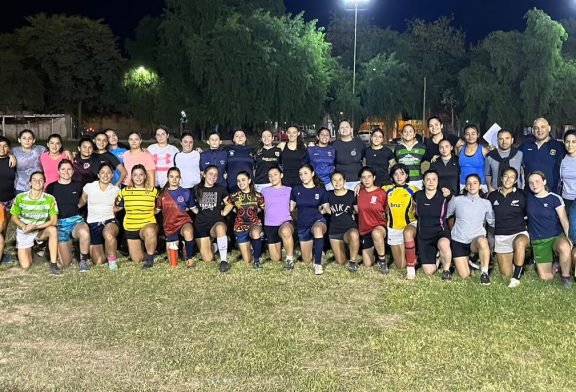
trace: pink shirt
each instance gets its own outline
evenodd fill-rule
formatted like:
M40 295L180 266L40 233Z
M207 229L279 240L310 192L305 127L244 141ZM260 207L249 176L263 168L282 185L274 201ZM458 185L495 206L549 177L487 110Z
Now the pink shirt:
M59 178L58 168L58 164L64 159L66 159L66 155L62 152L55 160L50 156L48 150L40 155L40 162L44 173L46 178L44 189L51 183L57 181Z
M155 170L156 167L152 155L148 151L142 150L139 154L135 154L130 151L125 152L123 156L124 164L127 171L127 175L124 181L124 185L129 185L131 180L131 171L134 166L138 164L143 164L146 170Z

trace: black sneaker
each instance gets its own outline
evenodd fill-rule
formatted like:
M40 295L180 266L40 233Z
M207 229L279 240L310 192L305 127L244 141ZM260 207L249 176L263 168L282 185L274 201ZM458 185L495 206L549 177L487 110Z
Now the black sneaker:
M263 268L260 262L261 261L254 261L254 264L253 265L256 270L262 270Z
M381 274L388 274L389 272L388 264L384 261L385 262L380 262L380 266L379 271Z
M452 279L452 272L451 274L450 270L445 270L444 272L443 270L442 279L444 281L451 281Z
M152 259L150 260L145 260L143 264L143 267L144 269L148 269L152 268L154 264L154 260Z
M62 275L62 271L59 266L55 263L51 263L50 266L50 274L58 276L58 275Z
M358 271L358 264L359 263L350 261L348 265L348 270L353 273Z
M294 264L293 260L286 260L285 265L284 263L284 268L287 270L292 270L294 268Z
M562 284L565 289L569 289L572 287L573 283L573 281L571 277L562 277Z
M228 262L226 261L221 261L219 265L219 271L223 273L229 271L230 267Z
M485 272L484 271L481 275L480 282L483 285L489 285L491 284L489 274Z

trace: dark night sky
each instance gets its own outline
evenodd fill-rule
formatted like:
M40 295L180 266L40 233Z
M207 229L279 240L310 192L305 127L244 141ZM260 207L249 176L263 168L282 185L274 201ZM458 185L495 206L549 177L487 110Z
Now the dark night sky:
M377 24L400 30L404 29L406 20L417 17L432 21L442 15L454 15L455 25L461 27L466 31L468 40L473 43L482 38L490 31L501 30L524 29L523 15L529 9L535 7L542 9L557 20L576 16L576 0L400 0L370 0L369 10L364 12L372 17ZM4 10L0 15L0 31L7 32L23 25L25 16L40 12L84 15L93 18L103 18L112 28L115 33L122 39L131 35L141 17L145 15L160 15L164 4L163 0L48 0L18 1L6 4ZM305 19L319 19L319 25L327 25L330 13L342 9L342 0L284 0L289 12L296 13L305 10Z

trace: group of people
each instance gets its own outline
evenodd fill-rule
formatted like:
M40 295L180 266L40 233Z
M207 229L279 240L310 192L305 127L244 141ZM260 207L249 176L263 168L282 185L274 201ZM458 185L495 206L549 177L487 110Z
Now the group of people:
M35 144L34 132L25 129L18 136L19 146L12 148L9 140L0 136L0 196L3 234L10 219L16 226L16 244L20 266L30 268L34 244L47 241L52 274L57 274L73 260L72 240L79 240L79 271L87 271L91 264L107 264L111 270L117 270L117 247L125 238L130 258L148 268L153 267L159 238L165 238L168 249L181 249L187 267L194 267L198 259L211 262L218 253L220 272L229 271L228 246L236 243L244 261L261 270L261 257L265 244L273 261L283 261L286 269L294 268L296 238L304 261L312 262L315 274L323 274L323 255L329 244L337 263L353 272L359 269L359 258L365 267L377 263L380 272L388 273L386 250L390 249L394 264L414 280L418 263L427 276L443 266L442 280L451 280L453 271L463 278L470 276L470 254L478 254L482 284L490 284L489 263L494 251L501 274L511 277L510 287L519 285L529 245L540 277L548 281L560 270L564 286L572 285L572 241L576 225L570 225L569 209L576 196L576 131L566 131L563 143L550 137L551 127L543 117L533 121L533 135L516 148L511 131L499 130L497 146L484 147L479 141L481 134L475 125L466 125L462 139L445 133L441 119L434 116L427 121L430 137L419 143L414 126L404 125L399 143L392 149L387 146L381 129L372 130L369 147L354 136L351 122L340 121L338 138L332 142L328 128L319 128L316 142L306 147L297 126L287 128L288 141L275 145L270 130L263 130L258 147L249 146L244 129L234 130L233 144L221 149L222 138L215 131L209 135L205 152L194 148L194 137L185 131L180 138L180 148L170 144L168 130L164 125L156 129L156 143L143 149L140 133L130 132L126 148L119 143L117 134L111 128L79 141L77 152L64 151L60 135L50 135L46 148ZM427 171L421 171L423 161L431 162Z

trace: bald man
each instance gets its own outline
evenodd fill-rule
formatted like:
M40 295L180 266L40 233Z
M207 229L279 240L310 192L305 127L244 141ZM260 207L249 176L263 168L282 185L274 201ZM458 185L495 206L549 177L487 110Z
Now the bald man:
M550 137L551 128L547 120L543 118L538 118L533 122L532 131L534 138L529 138L525 140L519 148L523 155L523 162L524 172L527 178L529 174L535 171L542 171L545 175L549 191L558 193L559 189L560 167L560 163L565 155L565 149L562 143Z

